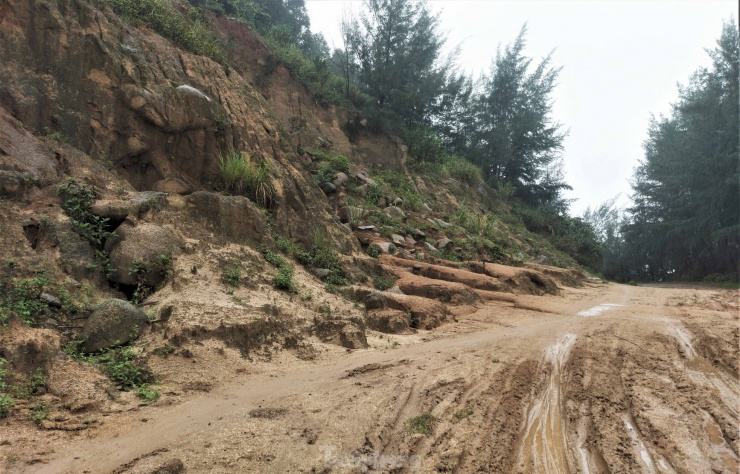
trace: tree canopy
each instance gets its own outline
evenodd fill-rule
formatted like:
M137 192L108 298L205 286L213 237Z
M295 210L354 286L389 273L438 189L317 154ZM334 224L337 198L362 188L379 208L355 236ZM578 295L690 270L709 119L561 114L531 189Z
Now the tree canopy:
M622 263L607 271L610 276L625 278L624 266L629 266L631 277L651 280L713 278L738 278L740 250L740 150L738 146L740 101L738 92L740 73L740 44L737 25L729 21L724 26L716 47L707 51L712 59L712 67L699 69L691 78L689 84L680 88L679 98L668 117L652 118L644 146L645 155L633 176L633 205L628 210L621 228L621 241L615 231L609 239L608 254ZM609 219L613 228L616 217Z

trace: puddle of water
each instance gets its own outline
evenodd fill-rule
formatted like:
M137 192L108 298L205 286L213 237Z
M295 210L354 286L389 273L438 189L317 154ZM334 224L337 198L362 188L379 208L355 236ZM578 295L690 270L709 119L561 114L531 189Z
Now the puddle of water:
M576 335L568 333L563 336L545 351L544 362L551 365L549 382L546 388L536 399L529 409L527 416L526 428L519 456L521 466L525 468L530 464L535 472L561 473L565 474L570 472L566 455L567 449L567 437L560 413L561 399L560 389L563 366L567 360L570 350L577 339Z
M605 304L601 304L586 310L583 310L577 313L578 316L587 317L592 317L601 315L604 312L624 305L607 303Z
M640 458L650 474L656 474L656 469L652 459L647 449L636 430L628 415L624 414L623 417L623 421L628 433L634 444L638 449Z

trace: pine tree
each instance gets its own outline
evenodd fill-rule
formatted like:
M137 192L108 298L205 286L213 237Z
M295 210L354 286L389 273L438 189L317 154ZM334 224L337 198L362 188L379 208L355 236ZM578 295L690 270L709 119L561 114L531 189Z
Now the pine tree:
M476 128L472 157L483 169L486 177L510 182L515 188L519 197L532 204L545 204L553 200L566 185L547 171L557 161L565 135L551 117L551 95L560 69L550 67L551 57L547 57L529 73L532 60L524 55L526 25L514 41L503 49L499 48L489 75L483 77L482 91L475 99Z
M636 171L633 184L634 193L630 221L625 227L625 238L644 277L652 279L675 278L701 278L713 273L737 275L740 244L740 195L738 191L740 164L738 110L740 105L738 93L740 50L737 25L727 22L715 50L708 51L713 60L712 68L696 71L688 86L681 88L678 102L674 105L670 116L652 119L647 139L644 145L645 157Z

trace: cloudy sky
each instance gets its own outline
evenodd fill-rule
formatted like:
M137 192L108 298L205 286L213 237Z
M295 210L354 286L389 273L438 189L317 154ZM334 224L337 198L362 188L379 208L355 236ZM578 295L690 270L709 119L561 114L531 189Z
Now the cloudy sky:
M678 95L677 83L687 83L692 72L711 63L703 48L713 48L721 32L723 20L737 19L738 1L640 0L585 0L571 1L549 0L433 0L428 3L441 14L441 30L447 34L449 48L460 45L459 66L476 77L489 69L499 44L512 42L525 22L528 29L526 55L538 60L554 50L552 65L563 67L554 96L555 101L553 117L569 131L564 154L566 180L574 188L567 196L578 200L571 205L571 214L578 215L588 206L595 206L621 193L620 204L627 204L630 192L629 181L634 168L642 157L642 143L646 138L650 115L668 114ZM338 27L344 11L358 12L363 4L360 0L306 0L312 30L322 32L330 45L340 46Z

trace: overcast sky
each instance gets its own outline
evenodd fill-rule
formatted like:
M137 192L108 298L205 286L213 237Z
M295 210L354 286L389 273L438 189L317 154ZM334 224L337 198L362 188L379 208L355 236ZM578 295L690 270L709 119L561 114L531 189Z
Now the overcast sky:
M668 114L678 95L677 83L685 84L696 69L712 64L703 48L713 48L721 32L723 20L737 19L738 0L667 0L661 1L629 0L612 1L590 0L571 1L501 0L433 0L428 3L441 14L441 30L447 34L449 48L460 45L459 66L476 77L489 69L499 44L511 42L526 22L528 30L525 55L539 60L554 50L552 65L563 67L554 96L553 118L569 130L564 152L566 180L574 189L566 195L577 200L571 207L571 214L578 215L588 206L593 207L622 192L621 204L627 204L630 191L629 181L634 168L643 155L642 143L646 138L650 114ZM330 45L341 47L338 30L343 11L350 9L358 12L363 4L360 0L306 0L312 31L322 32Z

